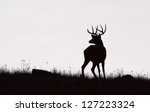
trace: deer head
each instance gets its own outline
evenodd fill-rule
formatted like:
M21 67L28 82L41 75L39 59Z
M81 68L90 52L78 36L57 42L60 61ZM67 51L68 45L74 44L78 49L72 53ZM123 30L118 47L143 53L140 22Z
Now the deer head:
M101 30L98 28L98 25L95 29L97 30L95 32L93 26L92 27L92 32L90 32L87 28L87 32L90 33L92 38L89 42L89 43L100 44L102 43L101 36L102 35L106 32L106 26L105 24L105 29L103 29L103 28L100 24Z

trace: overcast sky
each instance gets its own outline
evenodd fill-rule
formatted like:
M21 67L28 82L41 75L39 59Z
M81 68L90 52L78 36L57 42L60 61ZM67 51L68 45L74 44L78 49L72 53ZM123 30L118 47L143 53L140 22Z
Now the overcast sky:
M68 69L70 66L73 71L78 71L84 60L83 55L83 50L90 45L88 42L92 37L86 31L87 28L91 29L91 26L102 25L107 24L107 31L102 37L105 46L107 50L106 67L106 72L108 73L113 71L118 68L122 68L126 71L143 72L150 72L149 66L150 58L150 43L150 0L0 0L0 65L2 66L5 64L12 67L20 66L21 59L30 60L32 66L47 68L57 67L59 69L69 70ZM86 70L88 72L92 64L89 64Z

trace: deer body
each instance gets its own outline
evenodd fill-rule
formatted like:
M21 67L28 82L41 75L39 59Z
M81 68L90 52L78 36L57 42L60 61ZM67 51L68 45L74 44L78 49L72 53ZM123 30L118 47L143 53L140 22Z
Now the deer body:
M86 49L84 51L84 55L87 60L90 61L97 63L97 64L101 63L105 60L106 56L106 51L105 47L103 47L96 45L92 45L90 46Z
M94 30L92 26L93 33L92 33L88 31L91 34L92 38L89 42L89 43L93 43L95 45L90 45L89 47L84 50L84 56L85 60L83 65L82 66L82 75L84 78L84 70L87 65L90 61L94 64L93 65L91 69L92 72L96 79L97 77L95 73L95 67L97 66L99 74L99 78L100 76L100 69L99 65L100 63L102 64L102 68L104 77L105 79L105 66L106 52L106 48L105 48L101 39L101 35L103 35L106 31L106 27L105 25L105 30L104 32L102 27L101 25L102 31L99 30L97 26L96 31L94 34ZM99 34L101 33L97 34L97 31L103 32L101 34Z

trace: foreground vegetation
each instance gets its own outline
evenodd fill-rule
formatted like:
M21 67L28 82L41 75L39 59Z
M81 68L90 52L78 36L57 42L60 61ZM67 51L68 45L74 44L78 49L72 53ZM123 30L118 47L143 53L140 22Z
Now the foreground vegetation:
M107 94L111 95L112 94L120 95L133 94L150 94L150 80L145 78L137 77L136 78L129 75L119 76L115 78L109 78L105 79L101 78L96 80L97 79L91 78L84 78L80 77L80 74L69 75L64 72L54 70L50 72L45 71L41 70L33 69L32 72L25 72L17 71L13 72L3 71L0 72L0 94L10 94L8 95L17 94L22 94L26 95L31 94L40 94L44 95L53 94L81 94L90 94L94 95L99 94L105 95Z

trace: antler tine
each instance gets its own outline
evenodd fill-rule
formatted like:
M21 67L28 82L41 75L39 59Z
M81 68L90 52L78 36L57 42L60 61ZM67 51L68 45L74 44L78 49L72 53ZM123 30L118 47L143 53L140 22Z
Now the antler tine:
M91 34L93 34L88 30L87 28L87 32Z
M106 31L106 25L105 23L105 27L104 34Z
M93 25L92 27L92 32L90 32L87 28L87 32L91 34L95 34L94 31Z
M98 26L97 24L95 35L96 33L97 35Z
M92 32L94 35L94 29L92 25Z

